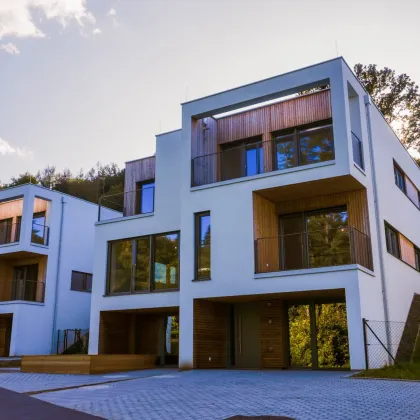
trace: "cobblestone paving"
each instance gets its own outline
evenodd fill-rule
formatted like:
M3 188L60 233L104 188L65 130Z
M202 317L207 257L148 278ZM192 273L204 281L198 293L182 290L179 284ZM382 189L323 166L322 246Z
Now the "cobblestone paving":
M41 391L76 386L100 383L133 378L138 378L156 375L161 375L172 371L164 369L155 369L153 370L144 370L138 371L96 375L77 375L55 374L29 373L14 372L8 373L4 373L0 375L0 387L21 393L36 391Z
M165 420L169 419L190 420L223 419L236 415L281 415L301 419L420 419L420 383L407 382L349 379L347 373L339 372L293 371L195 371L185 372L169 371L164 373L161 371L159 376L141 378L130 381L41 394L35 397L45 401L111 419L120 420Z

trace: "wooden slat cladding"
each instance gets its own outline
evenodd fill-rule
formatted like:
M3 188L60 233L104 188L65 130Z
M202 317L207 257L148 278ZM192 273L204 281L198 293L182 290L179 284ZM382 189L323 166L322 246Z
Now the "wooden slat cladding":
M272 271L276 271L279 270L279 243L278 238L279 232L278 217L276 213L276 208L275 204L253 192L253 209L254 231L254 239L258 242L256 260L256 272L263 272L267 270L267 264ZM261 238L269 238L271 239L258 240Z
M415 268L416 267L415 258L414 246L413 243L401 234L399 232L399 238L401 254L401 259L408 264Z
M15 200L7 202L0 203L0 220L9 219L13 219L11 223L15 223L17 222L17 218L18 216L22 216L23 206L23 199L17 199L19 200Z
M126 163L125 171L124 200L125 216L131 216L136 214L135 208L137 200L136 189L136 183L144 181L153 180L155 177L155 156L149 157Z
M193 120L192 133L192 158L218 152L217 146L231 142L256 136L263 136L263 140L271 140L271 132L332 118L330 91L326 90L294 98L278 103L214 120L210 117L206 119L208 127L203 127L202 120Z
M261 368L285 368L288 366L287 347L287 320L284 301L280 300L261 301L260 314L260 323L261 363Z
M367 198L366 194L366 190L358 190L353 191L327 195L321 195L317 197L305 198L295 200L278 202L276 205L276 210L279 215L295 213L298 212L314 210L339 206L343 205L347 205L349 221L349 225L353 226L367 235L370 234Z
M228 306L222 303L202 300L194 300L194 368L227 368L227 340Z
M129 338L130 314L127 314L115 312L101 312L100 316L99 339L99 354L129 354Z

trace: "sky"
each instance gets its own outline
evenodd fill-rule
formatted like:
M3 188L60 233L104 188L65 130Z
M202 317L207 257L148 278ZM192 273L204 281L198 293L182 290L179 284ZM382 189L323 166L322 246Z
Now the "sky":
M398 72L405 72L420 85L420 27L418 23L420 0L408 0L149 0L0 0L0 181L8 182L10 178L26 171L34 172L48 165L55 165L58 170L87 171L99 161L103 164L114 162L121 166L127 161L154 154L156 134L180 128L182 102L283 73L342 55L352 67L357 62L390 67Z

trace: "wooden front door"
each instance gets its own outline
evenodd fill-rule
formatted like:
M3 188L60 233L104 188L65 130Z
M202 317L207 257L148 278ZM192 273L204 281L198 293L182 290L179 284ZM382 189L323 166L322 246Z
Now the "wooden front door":
M12 321L12 317L0 317L0 357L5 357L9 356L10 344L11 331Z

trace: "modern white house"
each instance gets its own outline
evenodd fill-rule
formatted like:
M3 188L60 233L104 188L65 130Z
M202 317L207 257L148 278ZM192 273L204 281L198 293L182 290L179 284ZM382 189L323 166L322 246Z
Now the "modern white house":
M420 170L342 57L332 60L182 104L182 129L157 136L155 156L126 163L125 192L122 197L104 197L104 205L119 204L123 217L110 218L103 214L96 224L89 354L156 354L159 363L178 363L180 368L343 368L360 369L366 366L363 319L406 322L415 294L420 293Z
M14 356L56 353L58 329L89 329L90 304L93 264L94 225L98 212L98 205L65 194L32 184L0 190L0 356Z

